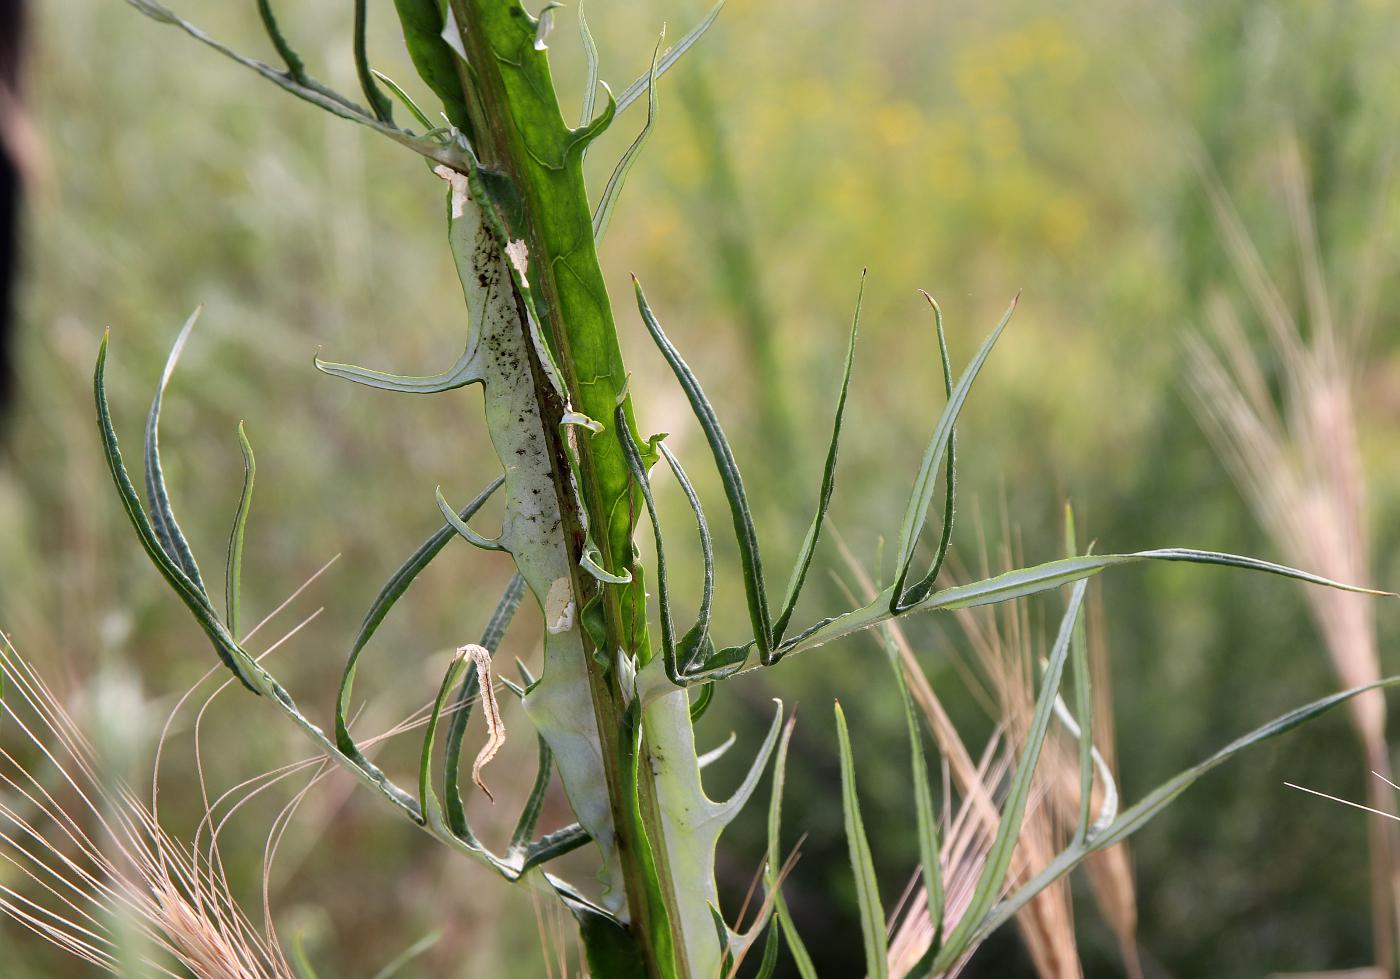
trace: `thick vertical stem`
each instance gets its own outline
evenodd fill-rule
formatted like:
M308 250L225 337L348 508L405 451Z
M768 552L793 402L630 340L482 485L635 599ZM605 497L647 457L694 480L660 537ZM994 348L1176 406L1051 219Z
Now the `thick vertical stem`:
M566 408L604 423L622 400L628 425L634 425L625 395L626 375L592 234L591 215L582 177L582 137L562 122L543 49L536 42L537 23L516 3L497 0L451 0L465 61L459 67L478 156L484 167L504 175L515 198L493 202L510 240L524 244L525 272L544 341L564 384L567 406L554 393L543 362L533 363L535 383L555 457L555 484L566 539L573 557L572 582L580 617L594 624L579 630L608 789L626 899L634 936L651 975L690 977L678 917L672 912L677 900L668 867L665 834L650 758L637 759L627 720L628 692L620 688L619 656L644 664L651 656L645 613L645 588L632 541L638 500L617 434L609 430L578 438L577 500L560 433ZM580 570L578 560L587 542L597 548L597 559L611 576L631 579L628 584L606 583ZM522 296L523 321L530 311Z

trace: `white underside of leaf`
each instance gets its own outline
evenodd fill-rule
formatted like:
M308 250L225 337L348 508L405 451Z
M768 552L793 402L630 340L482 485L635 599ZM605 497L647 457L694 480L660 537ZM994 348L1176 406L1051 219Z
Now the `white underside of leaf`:
M668 862L683 932L687 962L693 976L721 976L721 952L710 907L720 907L714 869L718 838L751 797L758 784L780 733L783 709L779 700L773 724L742 784L726 802L714 802L703 791L686 692L676 687L674 693L651 702L644 713L644 739L651 748L650 755L662 820Z
M525 328L516 303L506 256L483 220L479 207L464 190L465 179L454 173L446 176L452 186L450 242L477 337L474 342L485 391L485 411L489 435L505 471L503 524L500 542L511 554L524 581L546 617L543 676L523 700L526 715L551 749L566 793L577 818L598 844L603 860L604 903L620 910L623 902L615 840L602 757L586 671L586 654L577 623L570 581L570 560L561 532L562 525L543 421L535 398Z

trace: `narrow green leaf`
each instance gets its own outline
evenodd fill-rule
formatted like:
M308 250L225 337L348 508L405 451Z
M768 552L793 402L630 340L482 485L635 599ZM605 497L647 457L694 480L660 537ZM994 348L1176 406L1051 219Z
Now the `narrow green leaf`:
M165 552L185 574L200 592L207 596L207 590L187 541L174 518L159 452L159 422L164 394L185 345L203 309L200 305L187 318L170 350L148 412L144 438L145 483L151 522Z
M692 724L698 722L708 709L713 699L716 684L712 681L699 686L698 693L694 694L689 704L689 713Z
M662 441L657 443L660 452L680 485L695 518L702 553L703 569L702 595L695 623L680 640L678 654L682 669L688 673L697 671L701 664L713 658L713 643L710 639L709 632L712 617L715 571L713 541L698 495L678 459Z
M654 50L648 81L648 112L646 121L642 129L624 153L607 181L593 216L593 235L595 241L600 241L605 233L620 193L630 170L655 125L658 105L656 83L658 59L664 35L664 29Z
M912 783L915 800L916 820L921 866L933 936L931 947L932 954L937 955L943 936L945 894L943 885L937 817L929 781L921 731L900 658L894 653L890 657L903 707L910 746Z
M449 725L445 743L444 759L446 808L448 823L454 833L463 839L475 840L466 816L465 805L460 787L461 756L465 735L478 687L476 671L470 671L463 680L455 702L455 709ZM494 655L525 593L525 581L517 572L508 583L482 635L480 644ZM529 823L525 838L532 833L539 812L530 813L531 804L540 805L533 790L519 821ZM541 775L537 775L537 784L542 779L547 787L550 764L542 757Z
M581 40L586 59L587 75L583 98L579 127L586 127L593 118L596 102L596 94L599 81L599 59L597 46L589 28L585 14L583 0L578 1L578 17Z
M458 169L467 168L468 160L461 146L450 146L409 133L382 121L347 97L306 76L296 79L289 73L243 55L214 38L192 23L180 17L157 0L128 0L129 4L142 13L159 22L175 26L189 36L243 67L253 71L284 90L336 116L365 126L433 161Z
M1089 855L1123 841L1141 828L1205 774L1247 749L1292 730L1358 695L1374 690L1391 688L1400 684L1400 676L1392 676L1327 696L1281 715L1230 743L1198 764L1179 773L1160 785L1137 803L1120 814L1107 829L1086 844L1071 845L1039 873L994 909L979 926L973 939L980 940L1006 922L1047 886L1071 871Z
M376 69L370 69L373 76L387 87L393 95L397 98L424 129L425 133L439 129L433 125L424 112L407 92L391 78Z
M420 939L392 960L382 969L374 975L373 979L390 979L400 973L402 969L415 959L424 954L440 942L443 936L438 932L434 932Z
M763 954L755 979L771 979L776 970L781 943L779 923L770 916L768 931Z
M857 902L860 914L862 938L866 961L866 973L869 979L888 979L888 948L885 919L870 849L863 825L855 779L854 761L845 716L838 702L834 705L840 753L843 819L855 881Z
M349 730L347 719L358 661L363 651L390 610L415 579L456 535L454 528L442 527L425 539L384 584L369 607L352 644L342 676L335 703L335 729L337 746L342 753L368 771L379 771L362 753ZM504 482L504 476L498 476L459 514L464 520L470 518ZM482 645L492 646L484 641Z
M633 280L639 308L645 325L680 383L706 436L728 500L740 554L749 613L755 641L764 666L772 663L772 630L757 536L739 468L718 419L695 374L663 332L647 302L639 283L634 276Z
M668 677L674 685L683 685L687 682L677 658L674 621L670 597L669 579L663 535L648 475L638 446L629 429L622 405L618 405L614 415L614 423L617 436L621 443L625 460L632 477L642 496L652 530L656 556L656 571L662 653Z
M1077 715L1080 779L1080 800L1076 839L1085 839L1090 831L1094 769L1092 681L1087 648L1087 628L1084 618L1080 617L1076 622L1071 639L1071 657L1073 670L1075 709ZM1073 508L1067 503L1065 509L1065 536L1066 556L1071 557L1078 555Z
M790 622L813 559L823 523L834 491L838 447L853 367L866 274L863 269L849 337L842 379L837 402L831 437L825 462L816 513L802 545L789 582L780 613L773 626L773 646L781 652L782 639Z
M1178 548L1164 548L1124 554L1067 558L1024 569L1020 569L970 584L951 587L934 593L912 610L961 608L995 603L1039 593L1092 576L1109 567L1152 560L1219 565L1263 572L1351 592L1381 596L1393 594L1338 582L1294 568L1233 554Z
M704 34L717 18L724 5L724 0L719 0L702 21L679 41L676 45L662 54L655 73L658 78L666 73ZM626 88L618 99L618 112L622 111L645 92L650 82L650 71L642 75Z
M509 846L511 852L519 851L527 847L530 842L542 810L552 771L553 758L551 750L543 737L538 737L537 766L537 773L530 792L513 831Z
M544 836L530 844L526 849L521 871L522 873L581 847L591 841L590 835L580 824L575 823Z
M245 529L250 511L256 471L256 463L251 445L246 435L244 424L240 422L237 430L244 466L244 480L229 539L226 566L226 620L230 634L236 638L239 634L239 614Z
M475 670L470 670L471 662L462 650L458 650L454 655L444 676L426 724L419 762L419 800L425 819L447 825L447 817L433 787L431 766L437 729L448 700L464 673L475 676ZM476 839L468 834L464 838L474 843Z
M472 134L469 116L456 66L456 56L443 38L444 16L441 0L393 0L400 20L405 43L418 74L442 103L444 112L450 122L470 140Z
M955 424L972 386L996 342L1009 322L1020 296L1010 304L999 323L976 353L950 395L925 452L901 527L897 552L893 605L897 611L905 607L905 586L923 525L935 491L939 465L952 439ZM941 330L941 310L934 304L936 326Z
M957 448L956 425L949 434L945 475L945 501L940 540L930 569L920 581L910 587L906 593L906 601L911 604L921 601L934 587L949 550L955 517L956 495L956 452ZM951 399L953 388L953 374L940 307L929 293L920 291L934 310L936 331L943 373L946 398Z
M944 946L934 960L934 973L957 961L971 947L970 941L978 925L1002 893L1029 800L1034 772L1048 733L1048 728L1069 653L1070 642L1088 583L1082 580L1076 582L1045 669L1041 687L1021 755L1011 779L994 839L968 905Z
M765 885L771 895L774 911L801 979L817 979L817 972L793 921L781 891L781 883L778 878L779 869L784 863L781 853L781 811L788 751L796 719L795 713L785 726L778 746L775 760L767 824L767 856L764 874Z
M94 373L94 396L105 458L127 515L148 555L166 580L186 605L211 641L221 660L247 688L255 693L261 692L251 677L259 668L229 634L210 604L206 594L165 551L150 520L144 510L123 460L113 426L105 386L105 369L109 335L104 334L99 350ZM167 516L173 519L173 514L167 510Z
M368 62L366 40L367 4L366 0L354 0L354 32L353 47L355 64L362 90L377 119L383 124L392 125L392 105L377 85Z
M259 13L269 39L282 59L291 78L303 84L306 80L304 62L286 40L277 22L269 0L258 0Z

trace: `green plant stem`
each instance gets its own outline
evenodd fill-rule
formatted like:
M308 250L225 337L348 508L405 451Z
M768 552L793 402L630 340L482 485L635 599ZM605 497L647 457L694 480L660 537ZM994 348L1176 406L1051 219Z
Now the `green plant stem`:
M639 500L616 432L608 430L578 437L578 500L574 493L560 425L568 409L609 424L620 402L627 425L635 429L615 326L593 239L591 210L583 181L581 135L565 125L554 92L545 53L535 45L536 23L518 5L497 0L451 0L466 60L459 68L481 165L504 175L519 201L493 201L508 236L525 244L528 265L525 274L545 342L569 399L562 404L538 360L531 366L555 460L555 483L570 553L580 558L587 542L597 547L596 561L610 575L631 581L605 584L573 564L572 577L581 617L601 610L602 636L584 627L589 687L598 727L632 932L651 976L690 976L686 955L672 953L686 944L675 889L670 879L666 830L656 792L654 757L675 757L659 741L671 727L642 718L642 759L634 758L636 739L625 737L628 691L621 688L619 655L644 665L652 656L645 615L645 586L632 543Z

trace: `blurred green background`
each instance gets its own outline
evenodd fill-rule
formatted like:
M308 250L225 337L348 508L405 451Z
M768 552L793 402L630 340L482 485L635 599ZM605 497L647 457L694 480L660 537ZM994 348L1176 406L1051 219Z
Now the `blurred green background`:
M1284 138L1299 137L1331 288L1344 302L1374 286L1374 324L1358 389L1379 584L1400 583L1400 259L1392 236L1362 255L1400 220L1395 164L1400 120L1400 7L1392 1L1115 0L770 4L731 0L713 31L662 83L660 124L629 181L602 249L645 430L667 431L713 508L723 504L686 405L627 304L630 271L707 385L741 456L771 562L786 563L810 518L859 271L869 267L861 342L833 518L855 551L872 562L880 535L892 535L943 393L930 318L917 287L942 301L955 360L964 362L1019 289L1022 305L962 417L960 554L975 566L981 539L997 545L1006 513L1030 562L1059 556L1059 509L1067 497L1102 551L1176 544L1280 557L1245 507L1184 401L1182 337L1205 326L1205 296L1239 293L1190 157L1203 148L1291 302L1301 295L1277 165ZM463 501L495 474L475 389L423 400L368 392L316 374L311 354L418 374L455 360L466 323L443 235L441 185L412 154L305 105L115 0L38 3L29 94L49 159L30 197L21 316L21 398L5 432L0 485L0 628L78 706L94 685L134 675L150 704L131 729L145 738L213 656L129 533L98 451L89 380L100 332L112 329L110 386L119 429L133 446L166 349L192 307L207 307L166 400L163 444L177 505L197 553L217 564L242 476L234 427L243 418L259 454L258 495L248 538L244 617L259 618L334 554L341 557L266 633L270 640L322 605L325 611L270 662L323 719L358 619L384 578L437 522L433 487ZM1231 976L1364 965L1370 953L1365 826L1359 815L1289 793L1285 779L1357 799L1367 778L1352 734L1338 713L1213 774L1134 840L1144 953L1152 975ZM1104 581L1123 787L1130 799L1253 725L1336 686L1296 587L1278 579L1173 565L1120 572ZM333 780L305 803L280 852L271 897L284 940L299 936L323 976L367 977L423 934L444 935L404 976L543 975L530 899L442 852L347 782ZM863 759L861 791L888 907L916 863L901 718L876 645L859 637L730 685L700 726L703 745L765 725L773 695L801 705L788 786L788 836L808 833L789 898L826 976L862 970L841 827L830 700L841 697ZM504 561L454 545L419 581L382 630L356 690L369 698L365 729L383 728L432 695L449 651L479 631L509 571ZM232 690L214 706L204 734L211 786L221 789L306 752L271 713ZM676 39L703 13L691 0L590 0L589 16L614 91L642 72L663 21ZM323 80L352 92L348 2L282 0L280 20ZM243 811L223 844L235 885L255 909L263 839L289 789ZM927 668L976 741L988 720L958 696L949 664L963 641L950 623L926 617L909 625ZM271 58L252 3L179 0L179 11L240 50ZM5 977L85 976L83 969L4 920L0 935ZM170 829L187 834L200 812L185 714L164 772ZM727 835L720 867L734 908L762 856L761 805ZM414 76L385 2L372 4L372 61L406 85ZM560 11L552 49L570 115L584 77L571 11ZM1084 899L1078 933L1087 975L1119 974L1111 937ZM970 975L1030 975L1010 929L979 953ZM596 188L643 120L636 107L589 157ZM516 737L496 766L501 784L528 779L533 747ZM845 602L824 571L800 618L829 614ZM522 614L503 649L536 659L539 624ZM691 566L685 503L667 489L662 508ZM1383 665L1397 672L1395 608L1380 616ZM748 762L742 747L711 771L716 796ZM743 630L742 595L720 594L729 637ZM514 812L482 806L474 817L503 835ZM384 756L407 773L415 744Z

